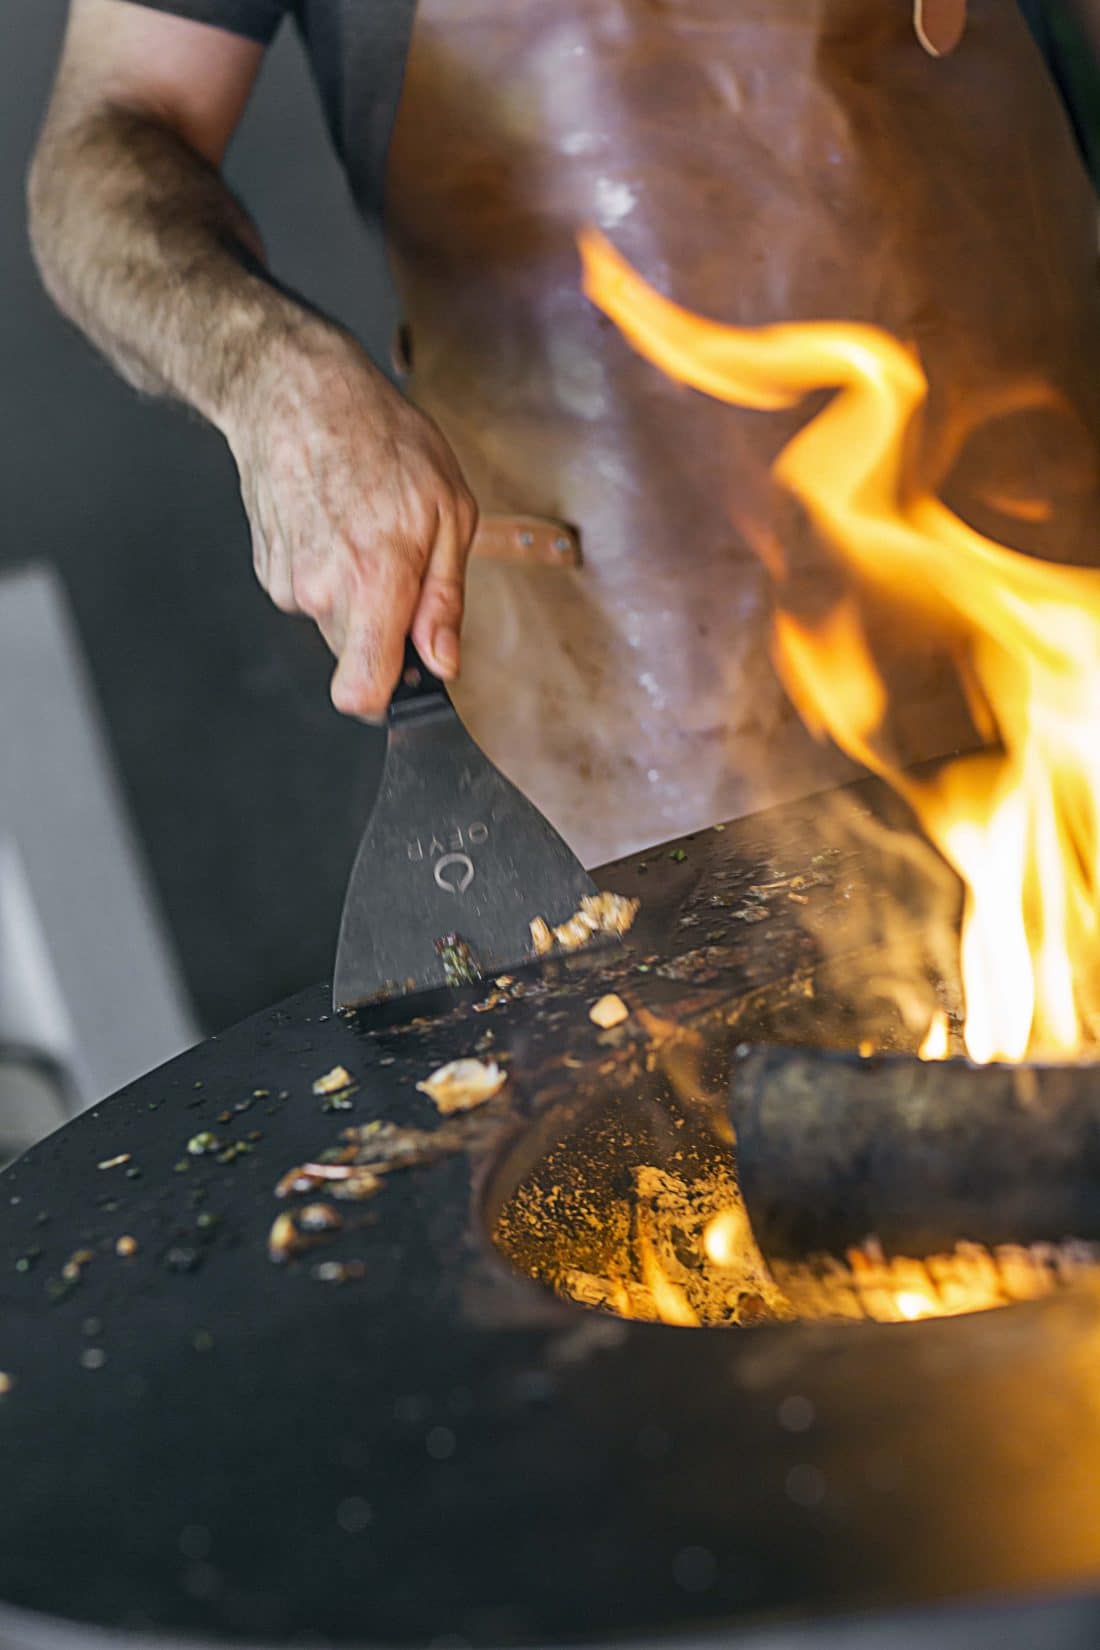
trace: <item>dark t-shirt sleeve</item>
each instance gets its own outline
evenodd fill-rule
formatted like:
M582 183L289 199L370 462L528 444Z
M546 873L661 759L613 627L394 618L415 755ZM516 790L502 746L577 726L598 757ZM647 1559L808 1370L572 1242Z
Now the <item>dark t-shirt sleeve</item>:
M292 7L293 0L135 0L148 8L218 27L264 44L271 40L282 18Z

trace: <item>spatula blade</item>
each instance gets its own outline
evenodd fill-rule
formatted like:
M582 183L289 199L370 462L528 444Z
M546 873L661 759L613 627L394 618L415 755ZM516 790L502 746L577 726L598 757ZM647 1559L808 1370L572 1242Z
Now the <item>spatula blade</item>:
M468 945L481 974L496 974L533 957L529 922L540 914L553 924L566 920L596 888L575 855L540 812L495 767L467 733L445 694L402 721L391 718L382 782L353 866L344 908L334 976L334 1006L343 1007L451 983L438 944L453 933Z

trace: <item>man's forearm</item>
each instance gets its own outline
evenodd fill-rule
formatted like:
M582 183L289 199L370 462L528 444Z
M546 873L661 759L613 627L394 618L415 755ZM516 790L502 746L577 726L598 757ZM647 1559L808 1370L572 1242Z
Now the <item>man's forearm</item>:
M252 390L262 365L297 335L328 326L271 282L262 267L262 246L251 220L215 170L167 127L145 114L111 106L68 123L50 119L30 170L29 189L31 239L41 274L53 299L136 388L187 402L223 431Z
M93 112L75 109L64 83L41 139L29 180L31 234L42 277L57 304L137 387L188 402L224 433L237 465L258 579L280 608L312 616L339 661L331 688L336 708L371 719L383 715L403 664L409 634L427 663L442 677L457 674L465 563L478 513L456 459L440 431L393 387L350 334L280 288L263 268L262 247L249 219L203 154L220 155L223 144L213 136L201 152L179 137L173 121L101 101ZM88 23L99 11L85 1L74 12Z

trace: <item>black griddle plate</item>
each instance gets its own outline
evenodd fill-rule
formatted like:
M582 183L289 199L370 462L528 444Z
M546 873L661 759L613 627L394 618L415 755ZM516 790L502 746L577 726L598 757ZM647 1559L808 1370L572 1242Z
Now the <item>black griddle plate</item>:
M907 1325L697 1331L621 1322L557 1300L508 1270L484 1237L484 1167L556 1086L585 1078L560 1056L630 1064L631 1043L600 1043L586 1008L606 988L704 1025L719 1001L755 1001L813 959L803 903L749 893L815 864L807 898L828 924L866 897L873 869L862 846L820 857L823 811L812 802L684 842L685 860L624 861L600 881L647 899L632 950L532 970L525 998L475 1015L482 992L444 993L420 1025L331 1016L321 985L199 1047L65 1127L0 1176L0 1368L15 1379L0 1412L0 1644L42 1642L21 1612L134 1632L305 1645L487 1645L589 1641L645 1632L735 1639L760 1623L998 1595L1088 1594L1100 1570L1100 1296L1092 1288L982 1316ZM397 1175L351 1218L367 1223L302 1262L276 1268L265 1252L280 1174L335 1142L342 1126L378 1117L431 1128L438 1120L414 1081L492 1029L514 1072L509 1098L477 1124L478 1147ZM310 1083L339 1062L359 1080L352 1113L326 1114ZM1097 1616L1088 1596L1041 1619L1071 1623L1065 1643L1096 1642ZM203 1129L253 1146L230 1163L187 1155L187 1140ZM361 1259L366 1275L340 1286L315 1279L314 1260ZM67 1293L58 1284L65 1259L85 1247L95 1254ZM141 1246L129 1261L113 1253L125 1233ZM921 1642L952 1643L935 1623ZM251 1099L227 1126L218 1114ZM653 951L672 967L639 965Z

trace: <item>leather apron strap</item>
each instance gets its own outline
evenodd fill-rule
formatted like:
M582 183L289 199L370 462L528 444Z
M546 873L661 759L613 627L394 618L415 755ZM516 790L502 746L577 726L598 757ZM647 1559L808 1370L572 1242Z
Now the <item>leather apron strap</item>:
M471 554L481 559L563 568L578 568L582 560L579 534L575 528L554 518L528 515L481 515L471 548Z
M417 0L338 0L341 36L339 52L329 59L340 63L342 74L355 73L355 96L346 97L343 86L335 88L337 113L335 137L339 154L356 157L350 175L358 208L368 221L382 219L387 158L396 114L401 95Z

